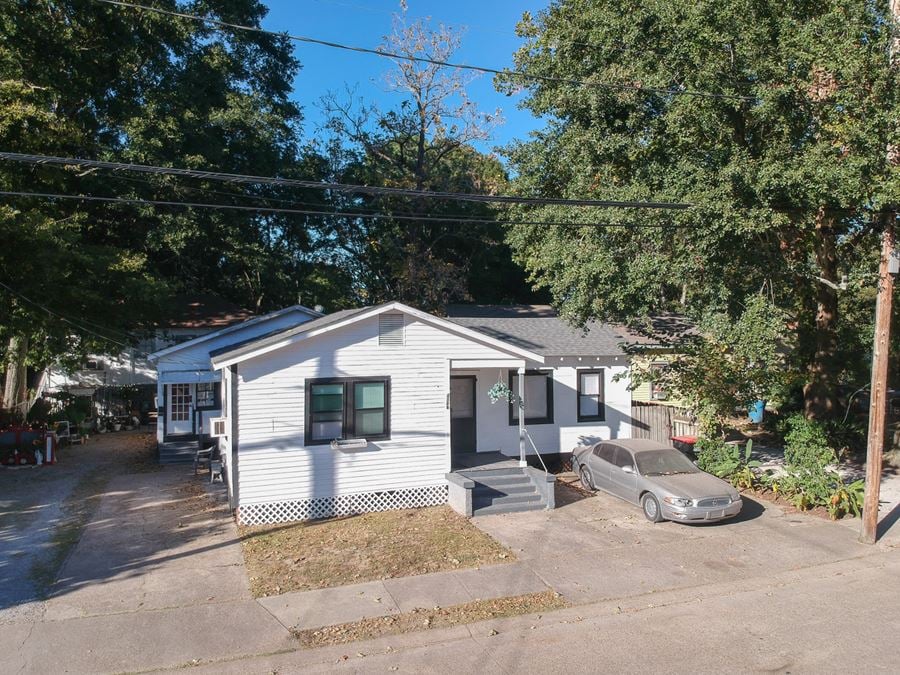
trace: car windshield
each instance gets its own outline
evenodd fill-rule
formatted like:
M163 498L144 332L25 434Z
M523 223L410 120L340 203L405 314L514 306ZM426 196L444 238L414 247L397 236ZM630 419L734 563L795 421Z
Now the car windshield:
M696 466L681 453L677 450L660 448L662 449L636 453L635 458L639 472L645 476L682 474L699 472Z

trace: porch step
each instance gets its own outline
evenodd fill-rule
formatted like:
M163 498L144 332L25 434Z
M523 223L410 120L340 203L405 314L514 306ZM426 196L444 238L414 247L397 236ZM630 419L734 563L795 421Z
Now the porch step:
M464 471L464 475L475 482L472 492L472 500L473 516L543 509L547 506L530 475L525 469L518 467L504 467L497 469L487 469Z
M529 481L522 481L520 482L512 482L500 484L493 483L487 484L477 483L473 491L473 498L482 496L499 495L505 494L507 495L536 492L534 484Z
M493 497L475 497L473 494L473 511L477 514L482 509L494 507L505 507L523 505L534 505L538 507L542 507L540 495L535 491L531 493L509 495Z

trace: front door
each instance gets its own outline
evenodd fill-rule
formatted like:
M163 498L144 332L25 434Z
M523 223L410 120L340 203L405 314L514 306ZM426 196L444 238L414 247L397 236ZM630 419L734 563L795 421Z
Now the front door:
M169 384L166 427L166 435L189 434L194 433L193 424L194 400L193 391L194 385L183 383Z
M475 376L452 376L450 382L451 451L454 456L461 453L472 453L476 451L476 419L475 404L476 382Z

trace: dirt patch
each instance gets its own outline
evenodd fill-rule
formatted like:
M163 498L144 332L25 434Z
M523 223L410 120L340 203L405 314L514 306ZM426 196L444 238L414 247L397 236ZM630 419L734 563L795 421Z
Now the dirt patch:
M294 631L295 636L304 648L310 648L341 644L380 637L473 623L487 620L552 611L569 606L561 595L553 591L489 600L479 600L446 608L418 609L404 613L314 629Z
M555 500L556 499L556 508L595 496L594 492L585 489L582 485L579 478L573 473L570 472L557 475Z
M308 590L464 568L511 562L515 560L514 554L446 506L371 513L348 517L271 526L240 527L243 552L253 594L258 597L300 590Z

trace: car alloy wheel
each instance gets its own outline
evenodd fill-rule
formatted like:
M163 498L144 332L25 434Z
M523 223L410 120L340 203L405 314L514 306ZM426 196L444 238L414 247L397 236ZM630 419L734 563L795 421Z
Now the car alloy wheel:
M582 467L579 477L583 487L587 490L591 491L595 490L589 473L586 468Z
M645 517L651 522L657 523L662 520L661 512L659 503L653 494L648 492L642 498L641 503Z

